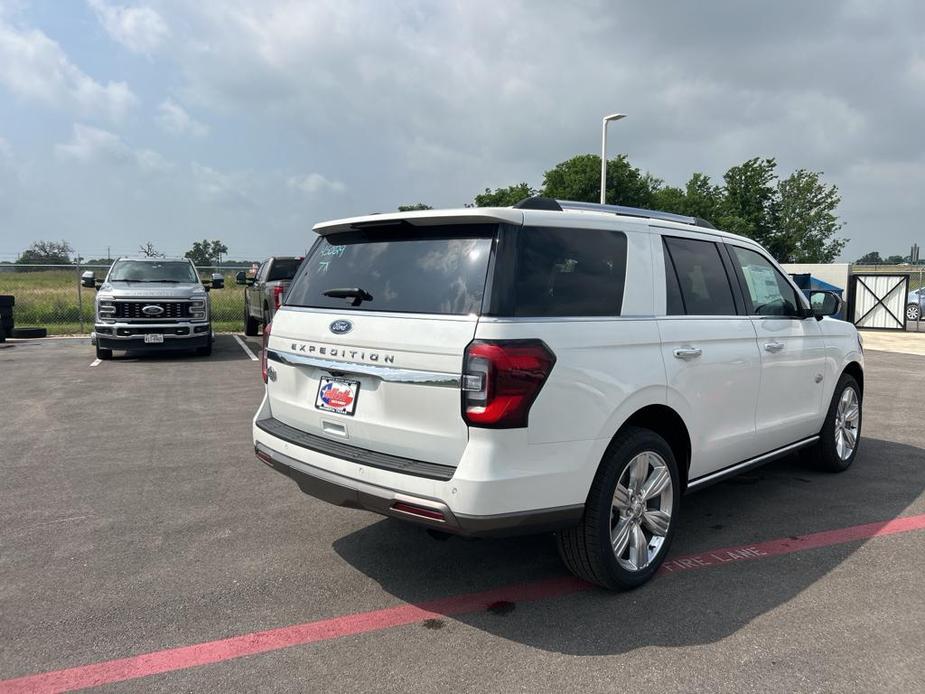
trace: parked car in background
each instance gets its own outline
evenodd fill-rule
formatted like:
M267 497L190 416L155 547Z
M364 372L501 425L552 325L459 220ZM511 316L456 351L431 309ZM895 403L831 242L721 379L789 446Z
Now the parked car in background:
M666 554L678 523L681 495L802 448L824 469L847 470L859 451L864 378L862 345L854 324L827 318L839 310L840 300L832 292L813 293L809 302L768 252L752 240L723 232L696 218L623 207L531 198L511 207L382 214L321 223L314 227L320 239L306 259L264 339L262 370L267 392L253 422L254 449L259 460L295 480L304 492L335 504L367 510L462 535L499 535L556 530L561 559L579 577L609 588L632 588L653 577ZM829 503L829 494L819 489L818 504Z
M244 270L236 274L236 284L245 285L245 304L244 309L245 335L256 336L261 325L265 326L271 322L276 311L281 305L285 292L296 273L302 261L302 257L268 257L259 267L253 277L248 277Z
M112 359L113 350L193 350L202 355L211 355L213 338L208 290L224 288L224 278L220 273L213 274L210 283L202 282L191 260L184 258L164 258L141 257L116 259L104 280L98 280L92 271L84 272L80 280L83 286L97 289L95 304L95 328L91 336L98 359Z
M910 291L907 297L906 314L907 320L914 321L919 321L925 310L925 287Z

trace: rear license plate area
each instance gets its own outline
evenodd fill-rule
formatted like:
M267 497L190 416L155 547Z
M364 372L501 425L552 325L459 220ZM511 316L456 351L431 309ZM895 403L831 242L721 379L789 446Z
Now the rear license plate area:
M315 407L319 410L352 416L355 412L360 386L360 381L329 377L321 377L316 397Z

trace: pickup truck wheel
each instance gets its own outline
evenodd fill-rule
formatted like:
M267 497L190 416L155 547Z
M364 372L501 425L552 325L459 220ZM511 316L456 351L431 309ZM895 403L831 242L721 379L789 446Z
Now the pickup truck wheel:
M209 339L206 345L196 349L196 354L200 356L210 356L212 353L213 337L210 335Z
M250 316L245 305L244 330L245 336L257 336L258 334L259 325L258 321Z
M856 380L848 374L843 374L837 384L820 436L820 440L811 452L817 465L826 471L841 472L848 469L856 458L859 447L862 421L862 409L861 392Z
M680 487L677 466L672 450L661 436L647 429L629 427L615 438L609 447L589 493L583 518L579 526L561 531L557 536L560 555L567 567L578 577L609 589L632 589L648 581L660 566L668 550L673 534L680 498Z
M98 344L96 347L96 357L101 360L111 360L113 355L113 351L111 349L101 348Z

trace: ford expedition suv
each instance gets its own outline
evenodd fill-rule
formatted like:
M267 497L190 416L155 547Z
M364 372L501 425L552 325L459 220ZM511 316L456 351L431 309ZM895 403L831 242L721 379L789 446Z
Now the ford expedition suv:
M112 359L113 350L194 350L201 355L211 355L213 338L210 316L209 290L223 288L222 274L215 274L207 285L200 280L195 267L189 259L137 258L119 258L113 263L104 281L96 280L92 272L86 272L82 277L83 286L97 287L95 307L95 328L91 338L95 345L97 359Z
M845 471L858 454L864 381L862 346L854 325L828 318L840 308L837 296L825 293L809 302L766 251L752 240L723 232L698 219L631 208L531 198L509 208L483 208L365 216L316 224L318 238L264 337L263 370L266 394L252 425L258 459L293 479L304 492L332 503L401 518L450 533L485 536L555 530L562 560L579 577L609 588L630 588L650 579L664 558L677 525L682 494L802 448L828 471Z

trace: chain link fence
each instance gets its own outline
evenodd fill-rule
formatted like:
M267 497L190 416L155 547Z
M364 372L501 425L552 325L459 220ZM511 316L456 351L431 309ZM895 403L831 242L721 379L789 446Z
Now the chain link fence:
M50 335L78 335L91 333L94 324L95 290L80 286L80 275L87 270L93 271L98 278L104 278L109 269L109 265L42 265L0 264L0 295L11 295L15 297L13 316L16 327L45 327ZM218 266L196 266L201 278L208 280L212 273L221 273L225 278L225 288L212 290L210 294L213 327L215 331L243 331L244 288L234 283L235 274L240 270L249 271L251 266Z

